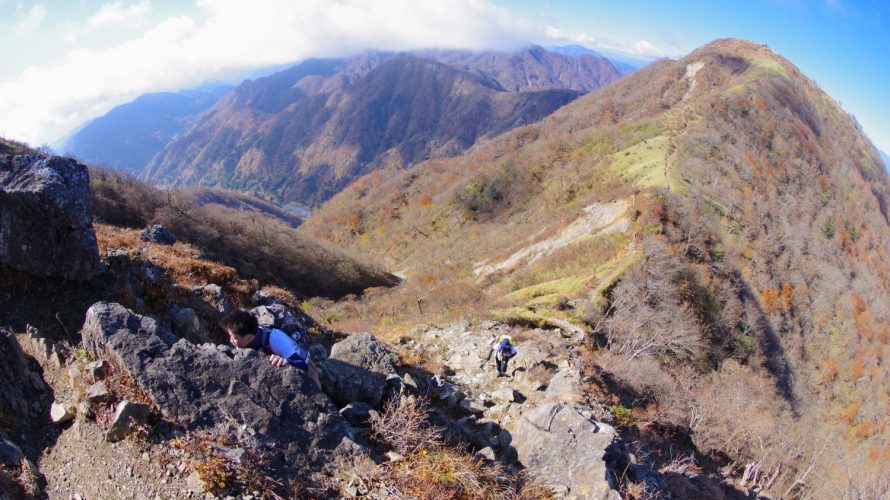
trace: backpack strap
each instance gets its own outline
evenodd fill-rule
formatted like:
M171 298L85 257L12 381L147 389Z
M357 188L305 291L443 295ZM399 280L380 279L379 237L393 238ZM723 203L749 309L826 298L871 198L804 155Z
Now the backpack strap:
M263 351L269 352L271 350L270 345L270 338L271 330L267 328L263 327L259 327L257 333L259 339L259 343L260 347Z

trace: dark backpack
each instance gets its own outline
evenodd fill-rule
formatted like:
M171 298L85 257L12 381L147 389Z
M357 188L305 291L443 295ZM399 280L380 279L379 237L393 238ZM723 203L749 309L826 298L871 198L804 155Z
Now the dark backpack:
M306 325L284 305L280 304L273 304L266 306L260 306L253 308L248 312L256 318L260 327L277 329L285 332L293 338L299 343L302 339L306 329Z

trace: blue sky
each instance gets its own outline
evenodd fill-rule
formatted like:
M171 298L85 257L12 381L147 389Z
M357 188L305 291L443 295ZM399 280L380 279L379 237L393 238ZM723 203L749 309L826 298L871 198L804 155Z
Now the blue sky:
M890 93L886 89L890 80L890 2L874 0L619 1L393 0L180 0L0 0L0 126L0 135L38 143L55 141L77 125L145 92L182 88L268 66L292 62L306 57L347 55L367 48L400 49L431 47L511 49L529 41L545 44L575 43L637 56L681 56L716 38L737 37L764 43L797 65L857 118L876 146L890 152Z
M519 15L538 19L557 28L568 37L573 36L594 46L628 48L643 40L668 56L683 55L716 38L735 37L763 43L796 65L859 120L867 134L880 149L890 152L890 0L833 0L659 1L605 1L589 0L537 2L525 1L498 2Z

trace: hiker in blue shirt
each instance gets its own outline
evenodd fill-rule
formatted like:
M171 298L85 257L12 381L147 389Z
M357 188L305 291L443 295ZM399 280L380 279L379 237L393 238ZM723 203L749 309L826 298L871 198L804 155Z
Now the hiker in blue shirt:
M310 358L310 353L285 332L274 328L259 327L257 319L247 311L241 310L236 310L224 317L221 324L228 334L232 345L239 348L247 348L261 350L269 355L269 360L272 365L281 367L289 365L307 371L311 378L320 386L316 372Z
M495 356L498 373L497 377L503 377L507 376L507 369L509 360L517 354L514 341L510 335L501 335L492 345L488 355L480 366L481 369L490 359L493 353Z

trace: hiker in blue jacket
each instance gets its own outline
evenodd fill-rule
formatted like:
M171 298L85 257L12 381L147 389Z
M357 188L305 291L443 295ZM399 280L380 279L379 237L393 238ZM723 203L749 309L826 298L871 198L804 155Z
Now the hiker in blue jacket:
M507 376L508 361L517 354L514 341L510 335L501 335L491 346L488 355L480 366L481 369L490 359L493 353L495 356L498 373L497 377L503 377Z
M285 332L275 328L260 327L256 318L245 310L236 310L224 317L221 324L228 334L232 345L239 348L247 348L261 350L269 355L269 360L272 365L281 367L289 365L307 371L311 378L320 386L316 372L310 358L310 353Z

